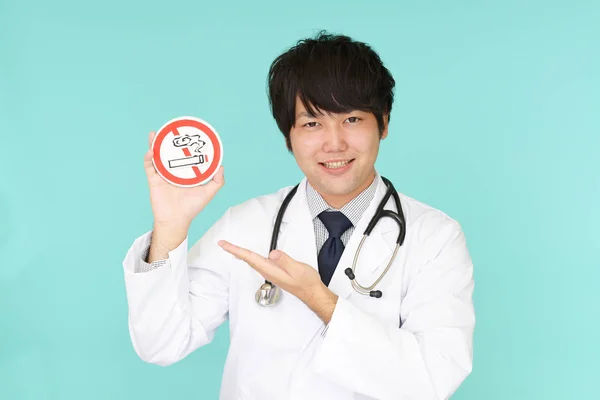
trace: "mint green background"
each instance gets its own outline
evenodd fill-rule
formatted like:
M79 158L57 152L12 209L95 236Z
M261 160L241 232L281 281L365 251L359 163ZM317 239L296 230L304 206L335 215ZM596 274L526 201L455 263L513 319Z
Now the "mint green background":
M171 1L150 5L144 2L106 1L101 2L0 0L0 254L0 399L112 399L217 398L227 346L227 325L220 329L213 343L172 367L163 368L143 363L134 353L127 332L127 310L121 262L132 241L151 227L152 219L142 161L149 131L179 115L194 115L210 121L220 133L225 147L226 187L194 223L190 236L195 240L229 206L296 182L302 177L269 113L264 84L270 61L298 39L324 28L370 42L396 77L397 89L389 136L383 143L377 166L402 192L441 209L462 223L475 264L477 325L475 334L474 370L453 399L598 399L600 304L600 208L600 3L596 1L513 1L391 2L377 1L227 2Z

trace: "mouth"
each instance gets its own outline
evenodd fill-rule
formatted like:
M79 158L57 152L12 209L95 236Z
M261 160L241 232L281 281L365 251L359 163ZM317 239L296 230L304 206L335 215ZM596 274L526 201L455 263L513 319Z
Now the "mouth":
M351 166L355 159L350 159L346 160L335 160L319 163L320 167L330 173L337 174L342 173L348 170Z

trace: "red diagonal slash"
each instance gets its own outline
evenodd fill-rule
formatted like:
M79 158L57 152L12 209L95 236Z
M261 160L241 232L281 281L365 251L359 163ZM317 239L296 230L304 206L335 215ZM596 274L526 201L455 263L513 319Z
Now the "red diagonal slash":
M200 179L201 173L198 167L196 166L192 166L192 170L194 171L196 177ZM186 157L191 157L191 154L188 148L184 148L182 149ZM173 127L172 131L175 136L179 136L180 135L176 127Z

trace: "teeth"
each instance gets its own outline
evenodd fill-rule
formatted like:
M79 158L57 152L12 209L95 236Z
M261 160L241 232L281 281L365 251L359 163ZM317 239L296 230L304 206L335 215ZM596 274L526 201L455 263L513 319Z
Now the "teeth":
M336 168L340 168L345 166L350 162L348 161L341 161L341 162L323 163L326 168L332 168L332 169Z

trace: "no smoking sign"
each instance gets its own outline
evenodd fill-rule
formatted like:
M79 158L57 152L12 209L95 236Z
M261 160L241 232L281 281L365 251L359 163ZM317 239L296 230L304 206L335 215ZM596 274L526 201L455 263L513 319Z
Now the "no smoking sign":
M215 129L205 121L198 118L185 116L177 118L167 122L157 132L152 144L153 158L153 163L160 176L170 183L182 187L191 187L204 184L211 180L221 165L223 154L222 143Z

